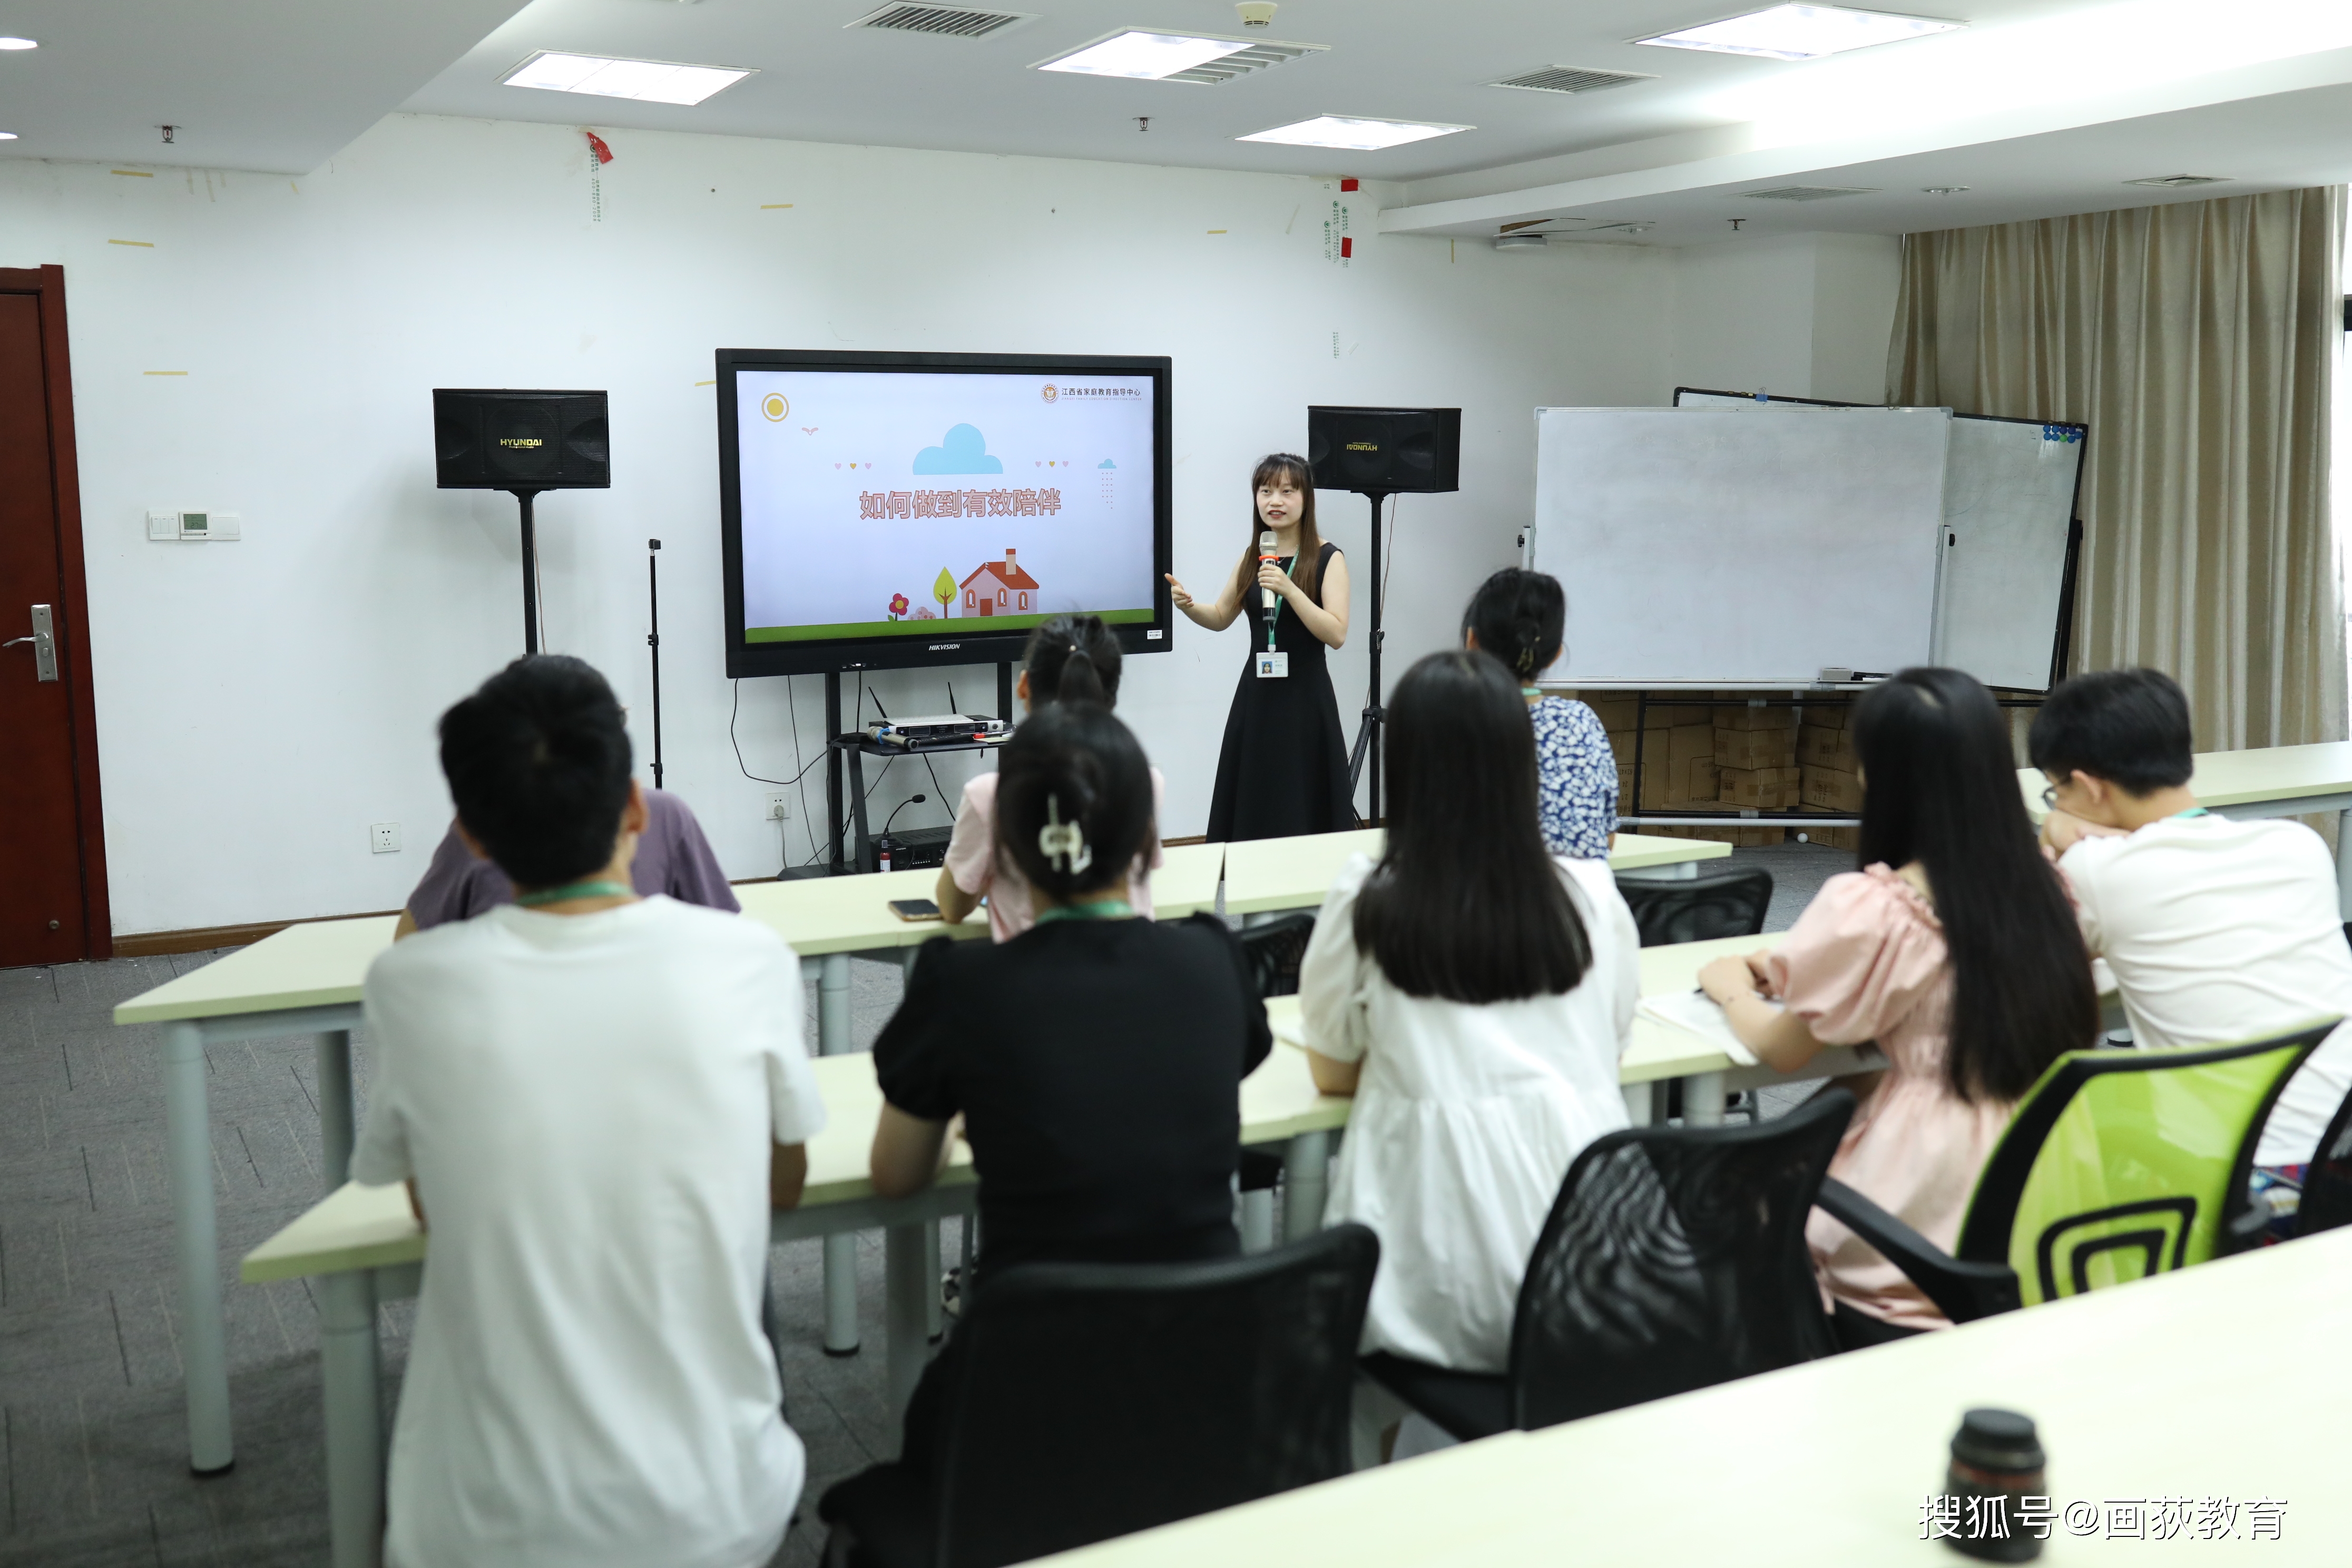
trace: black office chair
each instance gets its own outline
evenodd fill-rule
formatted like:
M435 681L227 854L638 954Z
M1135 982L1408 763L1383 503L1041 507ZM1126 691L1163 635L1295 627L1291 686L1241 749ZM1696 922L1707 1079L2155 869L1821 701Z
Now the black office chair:
M2352 1095L2348 1095L2332 1118L2307 1168L2299 1202L2295 1229L2297 1238L2352 1223Z
M1769 872L1761 868L1744 868L1706 874L1681 881L1620 877L1616 883L1633 913L1642 946L1648 947L1720 938L1755 935L1762 931L1775 884Z
M1363 1359L1369 1373L1454 1437L1469 1440L1515 1427L1529 1430L1829 1355L1836 1350L1804 1241L1804 1224L1856 1102L1848 1090L1831 1087L1783 1118L1748 1126L1630 1129L1596 1139L1574 1162L1536 1243L1517 1300L1507 1372L1467 1374L1380 1352Z
M1300 967L1317 921L1314 912L1297 912L1242 929L1237 934L1253 980L1262 999L1297 994ZM1245 1148L1242 1151L1238 1184L1242 1194L1273 1194L1285 1170L1280 1156L1262 1149ZM1260 1227L1271 1226L1271 1195L1261 1201L1268 1206L1244 1212L1255 1214Z
M1356 1352L1380 1247L1373 1231L1346 1224L1269 1253L1200 1263L1160 1265L1041 1264L1013 1268L975 1292L958 1334L963 1372L941 1402L938 1475L908 1479L891 1495L868 1489L834 1521L824 1558L829 1568L997 1568L1340 1476L1349 1469L1349 1413Z
M1300 966L1316 925L1316 914L1301 911L1243 928L1237 934L1260 996L1267 998L1297 994Z

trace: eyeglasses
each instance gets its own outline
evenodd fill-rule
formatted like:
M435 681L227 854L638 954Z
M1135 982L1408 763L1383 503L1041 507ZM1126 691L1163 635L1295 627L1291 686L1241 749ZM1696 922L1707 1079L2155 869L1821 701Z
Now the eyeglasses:
M2044 787L2040 795L2041 803L2046 810L2055 809L2056 785L2053 784Z

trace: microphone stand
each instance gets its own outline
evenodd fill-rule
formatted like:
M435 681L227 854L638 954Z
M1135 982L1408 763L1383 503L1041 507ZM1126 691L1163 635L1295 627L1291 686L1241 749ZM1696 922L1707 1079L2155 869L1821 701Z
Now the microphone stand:
M536 553L533 507L534 498L542 490L525 488L517 488L510 490L520 503L520 558L524 607L525 653L531 656L540 652L538 591L538 565Z
M653 745L652 772L656 789L663 788L663 774L659 657L657 564L661 541L651 537L648 541L649 632L647 642L650 652L652 681Z

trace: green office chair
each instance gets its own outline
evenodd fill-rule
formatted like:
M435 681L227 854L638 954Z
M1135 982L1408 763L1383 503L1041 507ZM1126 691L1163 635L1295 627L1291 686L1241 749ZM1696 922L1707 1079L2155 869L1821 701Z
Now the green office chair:
M1840 1181L1825 1180L1816 1203L1895 1263L1955 1323L2187 1267L2254 1244L2264 1218L2249 1202L2247 1186L2260 1131L2287 1079L2338 1021L2332 1018L2290 1034L2219 1047L2074 1051L2061 1057L2027 1093L1981 1173L1961 1226L1957 1256L1948 1256L1905 1223Z

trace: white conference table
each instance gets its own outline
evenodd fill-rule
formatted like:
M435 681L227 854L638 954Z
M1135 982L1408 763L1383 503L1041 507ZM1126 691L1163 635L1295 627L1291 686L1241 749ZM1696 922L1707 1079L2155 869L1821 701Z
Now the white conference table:
M2345 920L2352 921L2352 741L2197 754L2189 787L2202 805L2215 814L2238 820L2336 813L2339 816L2337 862L2340 910ZM2045 814L2041 796L2048 782L2038 769L2019 770L2020 784L2031 816L2038 824Z
M1319 907L1334 880L1354 854L1380 855L1383 847L1384 829L1369 828L1333 833L1231 843L1225 847L1223 913L1233 917ZM1617 875L1696 877L1698 862L1728 857L1732 847L1723 842L1619 832L1607 857L1610 867Z
M375 1306L418 1290L427 1244L400 1186L370 1187L348 1182L246 1257L241 1276L248 1284L294 1278L315 1279L321 1305L321 1354L331 1516L336 1568L372 1568L380 1523L383 1467ZM893 1412L902 1410L927 1361L938 1282L937 1220L971 1211L976 1194L968 1149L958 1143L942 1181L920 1194L890 1200L873 1194L866 1158L882 1104L870 1054L823 1058L813 1063L828 1111L827 1128L809 1145L809 1176L800 1207L774 1217L772 1239L831 1238L877 1227L886 1231L886 1373ZM1279 1043L1241 1089L1242 1142L1285 1148L1285 1235L1295 1240L1320 1225L1333 1139L1346 1125L1352 1101L1317 1091L1302 1050L1297 997L1269 1002L1268 1018ZM1876 1070L1884 1060L1867 1047L1827 1050L1795 1075L1738 1067L1707 1043L1685 1032L1638 1018L1620 1073L1633 1121L1647 1121L1650 1084L1683 1078L1687 1121L1719 1122L1726 1086L1813 1079ZM1700 965L1714 956L1770 946L1769 935L1645 950L1641 957L1645 994L1688 990Z
M1059 1568L1291 1568L1303 1562L1346 1562L1352 1568L1464 1568L1571 1562L1583 1568L1736 1563L1748 1568L1900 1563L1950 1568L1969 1560L1921 1539L1923 1500L1942 1488L1949 1438L1968 1408L1990 1405L2032 1415L2048 1456L2047 1491L2057 1511L2080 1500L2100 1509L2091 1536L2053 1526L2042 1563L2242 1559L2278 1568L2337 1568L2352 1538L2352 1490L2343 1484L2344 1411L2352 1408L2352 1369L2335 1304L2352 1292L2352 1227L1533 1433L1513 1432L1042 1560ZM2280 1537L2253 1541L2242 1510L2234 1542L2105 1536L2107 1500L2284 1500Z

